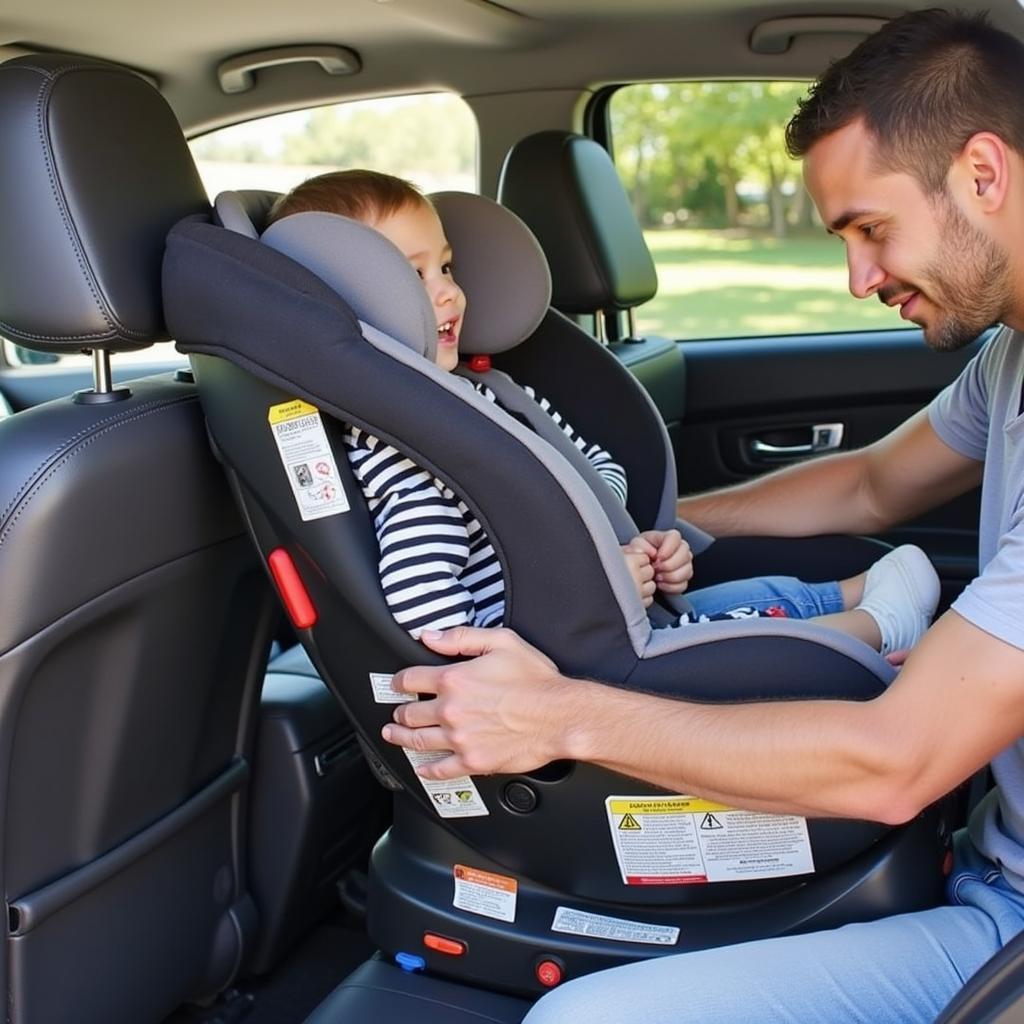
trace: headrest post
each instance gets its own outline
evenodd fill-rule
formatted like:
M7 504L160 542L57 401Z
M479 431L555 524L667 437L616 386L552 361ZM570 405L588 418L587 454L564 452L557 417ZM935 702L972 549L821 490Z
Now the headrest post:
M594 312L594 319L595 337L600 344L607 346L608 342L605 320L605 314L601 309Z
M131 394L130 388L124 387L113 388L110 361L110 353L105 349L92 349L92 354L94 385L93 389L81 390L74 393L73 399L76 404L101 404L119 401L128 398Z
M97 394L111 392L111 373L109 353L106 349L94 349L92 353L94 384L94 390Z
M626 343L638 343L644 340L637 335L635 311L634 307L630 307L626 310L627 324L627 332Z

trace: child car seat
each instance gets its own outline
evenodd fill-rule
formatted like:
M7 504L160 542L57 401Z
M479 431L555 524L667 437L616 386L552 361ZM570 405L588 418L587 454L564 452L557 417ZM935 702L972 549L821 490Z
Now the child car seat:
M663 790L584 764L558 763L523 775L483 777L435 788L420 783L405 753L378 738L392 711L380 679L409 664L441 663L395 624L380 590L374 529L343 453L342 425L353 422L400 448L462 495L493 541L506 580L506 622L570 673L696 700L872 698L892 679L892 669L873 651L852 639L806 622L763 620L652 630L618 548L635 524L546 439L432 363L436 323L420 282L398 250L370 228L330 214L302 213L276 223L258 240L239 200L218 203L223 226L192 217L170 232L164 270L165 306L180 348L192 354L209 428L307 652L355 723L378 777L396 793L394 826L374 851L368 929L381 948L453 976L517 992L536 992L559 979L646 956L814 928L930 905L939 895L947 829L937 807L900 829L856 821L807 821L741 814L699 803L668 802ZM515 217L484 198L441 196L437 204L456 252L469 309L462 336L464 354L488 354L513 346L550 315L538 246ZM654 510L655 522L672 507L663 476L639 473L634 509ZM333 489L302 497L291 466L320 461ZM476 272L512 250L499 288L479 286ZM631 468L644 460L595 430L592 436ZM735 838L733 853L698 833L698 817L708 830ZM711 865L688 870L698 848L710 850ZM585 432L575 406L562 412ZM595 361L613 359L590 341Z

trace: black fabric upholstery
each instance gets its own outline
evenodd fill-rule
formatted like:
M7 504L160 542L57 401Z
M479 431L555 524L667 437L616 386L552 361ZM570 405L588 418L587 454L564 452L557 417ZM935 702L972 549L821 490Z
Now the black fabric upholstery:
M138 349L165 338L160 299L160 263L165 232L181 217L206 207L207 200L186 143L170 108L155 89L133 72L97 61L50 55L17 58L0 65L0 121L4 126L4 141L0 151L0 215L5 225L0 237L0 332L25 346L42 350L73 350L96 347L114 350Z
M520 345L494 357L494 365L512 376L518 383L531 386L564 413L581 435L607 449L625 468L629 484L627 510L642 529L674 527L674 510L662 507L667 474L671 475L670 492L675 493L675 472L670 453L663 442L649 401L618 359L554 309L548 313L536 332Z
M526 137L511 148L502 169L498 190L499 202L517 214L537 236L550 266L553 290L552 305L565 313L578 314L628 309L651 299L657 291L657 275L649 251L608 153L591 139L562 131L545 131Z
M475 481L468 503L494 542L506 579L506 623L560 657L570 670L589 671L599 664L610 678L626 678L636 659L593 541L585 529L566 530L565 523L581 518L574 504L526 448L509 444L506 432L416 370L384 356L366 343L343 301L314 275L258 243L207 224L187 223L174 228L169 237L164 277L168 320L182 350L222 356L345 421L355 422L408 453L415 461L466 493L459 479ZM266 430L252 444L271 444L266 456L252 458L254 467L287 489L274 449ZM524 528L537 535L536 549L516 555L522 564L510 567L501 538L521 538ZM589 608L578 601L580 573L597 581ZM510 481L549 480L547 488L510 487ZM396 642L409 638L392 622ZM537 493L547 495L541 508ZM358 492L352 503L363 503Z

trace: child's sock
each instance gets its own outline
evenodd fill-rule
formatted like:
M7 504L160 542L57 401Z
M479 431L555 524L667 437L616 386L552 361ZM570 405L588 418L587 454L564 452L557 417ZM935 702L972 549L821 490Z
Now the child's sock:
M938 603L940 588L938 576L925 553L915 545L905 545L889 552L870 568L865 579L863 599L857 607L872 616L878 626L882 639L881 654L912 648L928 628Z

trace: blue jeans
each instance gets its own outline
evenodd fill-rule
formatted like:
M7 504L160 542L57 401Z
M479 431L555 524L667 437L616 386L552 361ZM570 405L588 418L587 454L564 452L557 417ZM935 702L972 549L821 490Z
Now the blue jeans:
M739 608L753 608L759 612L777 606L785 610L787 617L802 619L843 611L843 598L837 582L807 583L793 577L783 576L767 576L727 582L686 592L684 596L688 599L696 616L711 618Z
M980 856L962 832L957 837L955 867L947 888L951 905L823 932L765 940L650 960L593 974L571 982L546 995L527 1016L523 1024L623 1024L901 1024L930 1023L970 977L1024 927L1024 896L1010 887L994 864Z

